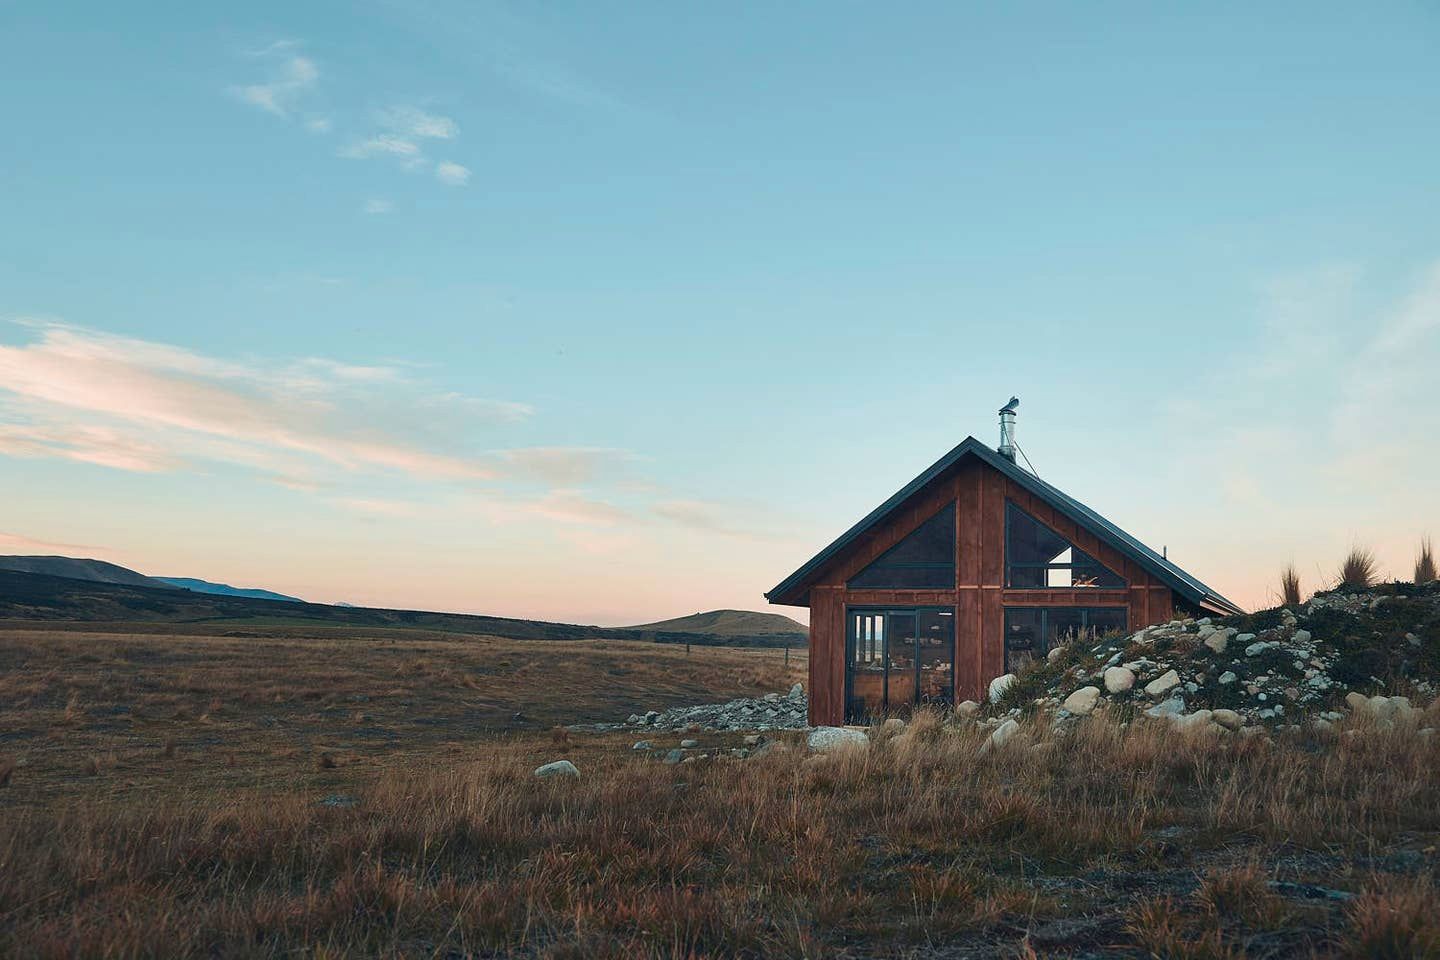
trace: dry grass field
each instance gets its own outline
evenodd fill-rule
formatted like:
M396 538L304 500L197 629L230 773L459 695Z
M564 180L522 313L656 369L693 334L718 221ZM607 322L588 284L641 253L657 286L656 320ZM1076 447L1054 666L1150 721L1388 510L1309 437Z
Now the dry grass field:
M984 731L921 717L900 734L876 729L868 751L811 757L794 736L752 759L717 758L669 767L629 748L636 735L550 732L551 724L787 686L778 652L549 643L443 639L177 638L0 632L0 729L9 778L0 798L0 955L32 957L1038 957L1440 957L1436 846L1440 841L1440 747L1411 728L1243 739L1187 738L1164 727L1085 721L1069 741L978 754ZM536 780L533 767L564 755L579 765L580 779ZM728 747L739 736L698 733L703 746ZM652 735L666 749L682 735Z
M618 641L525 641L406 631L351 632L269 627L225 636L0 629L0 770L10 770L8 787L0 792L0 810L65 800L135 803L150 795L217 795L243 788L323 790L366 780L387 769L474 760L498 743L566 723L623 720L630 712L782 690L805 674L804 652L792 651L787 670L782 650L663 645Z

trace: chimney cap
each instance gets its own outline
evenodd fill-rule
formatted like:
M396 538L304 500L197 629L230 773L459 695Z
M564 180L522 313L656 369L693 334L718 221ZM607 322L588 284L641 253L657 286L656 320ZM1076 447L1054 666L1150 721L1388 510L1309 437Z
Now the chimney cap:
M1007 413L1014 413L1021 400L1013 394L1009 402L998 411L1002 414Z

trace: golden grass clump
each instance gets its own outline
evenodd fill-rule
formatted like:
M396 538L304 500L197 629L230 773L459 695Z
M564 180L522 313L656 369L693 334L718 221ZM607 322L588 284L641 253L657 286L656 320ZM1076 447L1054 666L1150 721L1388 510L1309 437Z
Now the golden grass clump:
M1299 575L1293 563L1286 566L1281 574L1280 583L1280 601L1282 606L1299 606L1302 601L1301 587Z
M1440 957L1440 892L1426 876L1404 879L1389 878L1380 879L1353 901L1349 910L1350 930L1343 943L1344 956L1372 960L1433 960Z
M1339 585L1354 588L1368 588L1376 581L1378 565L1374 553L1369 549L1357 545L1352 548L1343 561L1338 575Z
M317 803L333 786L300 791L228 789L205 798L180 790L163 802L23 807L1 820L0 955L246 955L639 957L822 956L866 950L873 955L904 955L944 937L1001 938L1017 944L1030 927L1078 908L1035 881L1037 876L1108 875L1155 855L1157 830L1178 831L1202 853L1224 853L1235 838L1278 856L1296 846L1369 855L1386 844L1440 831L1440 768L1434 746L1411 730L1359 741L1189 737L1157 724L1120 725L1092 716L1055 749L1005 748L978 754L987 731L924 714L899 733L843 753L810 756L796 743L747 760L722 758L670 767L628 747L629 734L573 736L566 750L581 769L580 779L535 780L532 770L557 752L544 731L468 745L469 761L418 764L344 787L354 806ZM1242 955L1235 925L1278 929L1288 908L1268 889L1265 871L1243 859L1226 875L1218 866L1191 896L1149 898L1132 913L1127 941L1156 955L1216 959ZM1433 891L1378 889L1355 903L1345 935L1376 957L1427 946L1436 925L1419 910ZM1047 729L1027 720L1024 741L1045 742Z
M1421 540L1414 571L1414 582L1418 585L1428 584L1437 581L1437 567L1430 538L1426 537Z

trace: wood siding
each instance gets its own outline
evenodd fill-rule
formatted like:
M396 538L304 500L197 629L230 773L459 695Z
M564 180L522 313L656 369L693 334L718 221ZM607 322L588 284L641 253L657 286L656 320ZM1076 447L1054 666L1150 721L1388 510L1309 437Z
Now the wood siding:
M810 590L810 723L835 725L844 721L846 614L847 606L948 607L955 611L956 700L981 699L990 681L1004 672L1004 609L1008 606L1126 606L1130 630L1169 620L1173 614L1173 592L1125 556L989 466L970 459L931 483L884 523L871 530L822 569ZM1007 589L1004 584L1005 506L1007 498L1127 580L1127 589ZM848 580L951 501L956 502L956 582L951 589L848 590Z

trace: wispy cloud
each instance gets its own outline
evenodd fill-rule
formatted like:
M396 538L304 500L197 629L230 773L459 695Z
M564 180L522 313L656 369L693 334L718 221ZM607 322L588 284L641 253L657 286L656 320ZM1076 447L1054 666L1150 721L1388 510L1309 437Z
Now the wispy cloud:
M667 499L655 503L652 507L654 514L675 524L705 533L754 540L780 539L780 531L757 521L760 511L739 505L691 499Z
M392 212L393 208L393 204L390 200L381 198L371 198L366 201L362 208L363 212L367 214L376 215L384 214Z
M459 136L459 124L450 117L427 112L414 106L399 105L386 108L373 115L377 130L371 134L347 144L338 151L340 156L349 159L390 158L399 161L407 170L429 165L422 146L428 140L449 141ZM463 185L470 172L456 163L446 162L435 165L437 179L452 185Z
M278 117L289 118L296 112L315 89L320 79L320 70L313 60L294 51L296 44L292 41L280 41L251 55L266 63L267 77L264 82L233 86L229 89L231 94L242 102ZM329 119L321 117L312 117L306 124L313 132L322 133L329 130Z
M635 455L627 451L608 448L562 447L531 447L506 450L497 454L498 459L508 467L508 473L549 485L569 488L591 484L616 473L625 465L635 460Z
M355 497L335 499L334 503L348 510L373 516L396 517L413 517L420 511L419 505L411 502L387 499Z
M250 363L214 358L168 345L53 324L32 327L39 338L20 346L0 346L0 398L9 397L0 414L0 451L15 456L52 456L138 471L164 471L198 458L223 460L290 476L294 460L323 462L347 470L379 470L430 478L485 479L496 473L482 456L419 446L411 438L424 432L406 429L404 410L410 410L416 423L432 418L436 406L473 423L510 423L529 414L524 404L434 393L396 369L316 358ZM395 424L394 432L380 430L379 424Z
M436 164L435 173L437 179L449 186L465 186L470 179L471 171L466 167L460 164L448 161Z
M25 555L45 555L92 556L109 552L104 548L80 544L62 543L33 538L18 534L0 532L0 551L7 553Z

